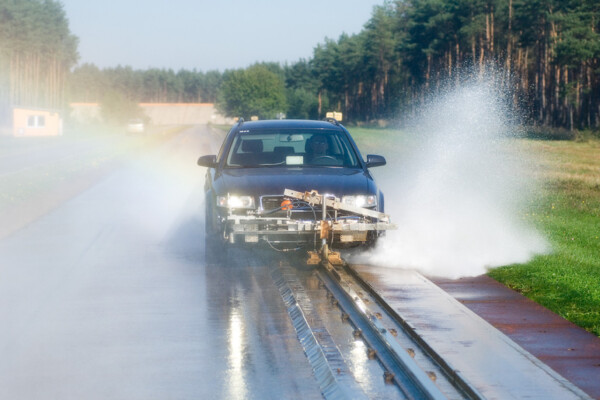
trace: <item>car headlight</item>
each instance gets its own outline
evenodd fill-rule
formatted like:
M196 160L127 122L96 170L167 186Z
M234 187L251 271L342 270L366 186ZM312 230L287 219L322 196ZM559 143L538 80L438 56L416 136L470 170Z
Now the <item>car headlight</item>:
M377 206L377 196L373 195L356 195L352 196L342 196L342 203L348 205L352 206L365 208L369 208Z
M241 196L230 195L226 196L217 196L217 206L229 208L234 209L250 209L255 208L254 198L251 196Z

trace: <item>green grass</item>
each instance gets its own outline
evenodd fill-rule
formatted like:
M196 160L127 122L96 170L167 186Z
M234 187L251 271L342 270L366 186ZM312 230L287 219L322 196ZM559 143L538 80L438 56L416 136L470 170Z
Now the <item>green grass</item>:
M351 127L347 127L358 146L363 156L376 152L388 158L397 157L406 147L405 145L411 138L403 132L398 130L385 128L373 128Z
M584 142L531 140L516 140L517 151L530 155L533 161L527 173L541 180L541 189L529 208L522 211L525 219L536 226L550 242L552 249L550 254L537 256L525 264L503 266L489 271L490 276L600 337L600 140L590 139ZM410 136L405 133L388 129L349 128L363 155L374 151L390 159L404 156L412 147Z
M490 276L600 337L600 142L592 140L587 142L561 142L525 141L521 145L539 156L537 168L545 183L537 201L528 211L527 218L544 232L554 249L551 254L536 257L526 264L501 267L489 272Z

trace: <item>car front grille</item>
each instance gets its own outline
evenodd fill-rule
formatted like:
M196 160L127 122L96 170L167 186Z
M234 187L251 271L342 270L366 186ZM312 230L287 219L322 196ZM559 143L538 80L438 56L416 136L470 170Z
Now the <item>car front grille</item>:
M261 196L260 199L260 209L266 212L272 211L280 208L281 204L284 200L284 196Z
M288 211L281 209L281 204L286 198L282 195L271 195L269 196L260 196L260 209L261 214L271 217L288 217ZM290 218L297 220L315 220L321 216L321 210L320 206L312 207L305 203L299 205L298 201L294 200L294 206L289 214Z

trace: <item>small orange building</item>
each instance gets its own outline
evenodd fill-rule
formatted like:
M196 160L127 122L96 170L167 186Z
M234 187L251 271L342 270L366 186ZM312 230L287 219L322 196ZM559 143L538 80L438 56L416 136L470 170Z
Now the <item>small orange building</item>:
M13 107L13 135L18 137L27 136L58 136L63 134L63 121L58 111L38 108Z

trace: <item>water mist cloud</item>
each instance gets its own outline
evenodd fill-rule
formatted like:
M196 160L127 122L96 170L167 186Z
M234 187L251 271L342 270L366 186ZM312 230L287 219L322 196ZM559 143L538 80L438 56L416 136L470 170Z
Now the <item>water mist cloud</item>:
M492 79L478 79L447 91L429 103L408 129L415 147L407 159L392 161L389 166L391 176L379 178L381 186L386 189L386 211L399 226L399 230L389 232L373 252L361 257L361 261L387 266L415 269L429 275L453 278L478 275L486 272L488 268L514 263L526 262L535 254L549 251L547 242L534 228L523 221L524 208L534 192L535 184L526 172L527 162L525 156L516 150L509 121L513 119L503 96Z

